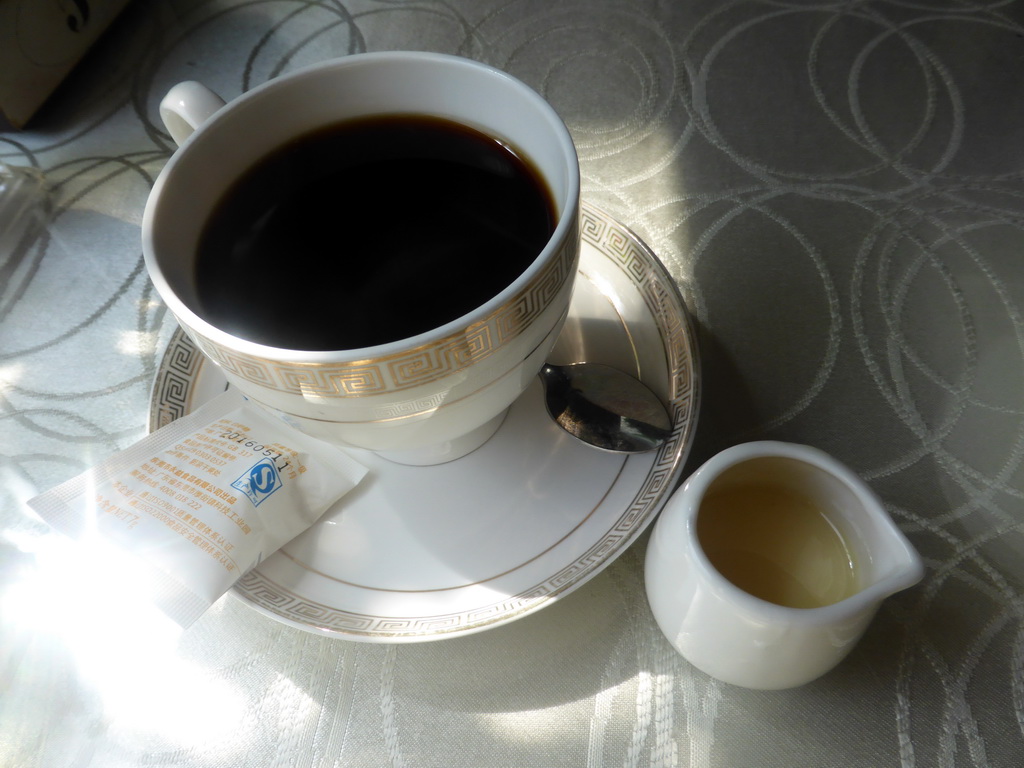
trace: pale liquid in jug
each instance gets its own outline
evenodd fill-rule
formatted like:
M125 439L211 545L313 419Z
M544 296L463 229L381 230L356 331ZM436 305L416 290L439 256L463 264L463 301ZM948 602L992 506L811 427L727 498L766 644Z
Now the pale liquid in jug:
M712 491L702 502L697 524L699 542L712 564L726 578L741 589L759 598L779 605L796 608L815 608L835 603L859 591L855 560L845 540L823 513L809 498L784 487L746 484Z

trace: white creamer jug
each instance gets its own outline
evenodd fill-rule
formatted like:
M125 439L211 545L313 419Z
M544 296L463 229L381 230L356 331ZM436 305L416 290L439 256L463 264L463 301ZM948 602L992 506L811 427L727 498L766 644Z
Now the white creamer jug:
M750 688L779 689L803 685L830 670L850 652L885 598L920 581L925 571L920 558L867 485L848 468L818 449L790 443L763 441L738 445L719 453L699 468L669 500L654 528L646 558L645 580L649 602L660 628L678 651L697 668L722 681Z

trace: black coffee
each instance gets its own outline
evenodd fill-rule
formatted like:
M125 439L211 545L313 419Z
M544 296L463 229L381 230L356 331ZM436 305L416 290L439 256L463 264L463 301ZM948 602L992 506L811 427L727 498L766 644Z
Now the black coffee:
M311 350L351 349L402 339L442 325L478 307L513 282L540 253L554 230L556 215L550 192L531 164L494 138L449 121L425 117L387 116L345 122L305 135L268 155L239 179L215 208L201 235L196 270L200 314L216 325L246 339L278 347Z

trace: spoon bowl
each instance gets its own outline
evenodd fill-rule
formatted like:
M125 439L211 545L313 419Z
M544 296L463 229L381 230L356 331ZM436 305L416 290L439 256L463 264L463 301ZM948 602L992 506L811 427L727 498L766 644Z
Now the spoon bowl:
M671 433L671 419L667 410L657 395L636 378L616 368L596 363L583 363L561 366L548 363L539 374L544 385L546 406L550 415L561 428L583 442L602 450L619 453L637 453L651 451L662 445Z

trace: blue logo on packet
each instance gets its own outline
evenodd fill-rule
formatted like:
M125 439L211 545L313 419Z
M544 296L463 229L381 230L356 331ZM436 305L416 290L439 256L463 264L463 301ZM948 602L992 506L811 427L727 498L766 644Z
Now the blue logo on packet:
M246 495L256 507L283 485L281 478L273 461L269 459L262 459L230 485Z

